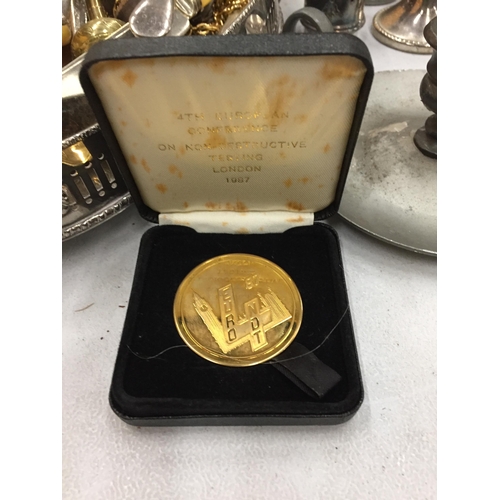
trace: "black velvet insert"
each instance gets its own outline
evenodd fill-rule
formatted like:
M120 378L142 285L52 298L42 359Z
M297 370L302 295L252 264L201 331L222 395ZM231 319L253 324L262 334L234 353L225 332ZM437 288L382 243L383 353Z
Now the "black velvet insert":
M331 228L323 224L293 229L281 234L251 235L201 234L188 228L168 226L153 227L143 236L128 310L115 368L110 397L113 409L125 420L138 425L147 425L150 418L160 425L169 425L170 419L203 417L208 425L218 418L231 417L235 422L250 423L253 416L268 417L276 423L289 417L331 417L331 423L347 420L358 408L362 400L362 386L337 236ZM249 253L271 260L285 270L296 283L303 301L303 321L296 340L339 373L343 379L323 398L317 401L302 391L269 363L245 368L222 367L201 358L184 345L175 327L173 316L173 302L178 286L192 269L206 260L216 256L231 253Z

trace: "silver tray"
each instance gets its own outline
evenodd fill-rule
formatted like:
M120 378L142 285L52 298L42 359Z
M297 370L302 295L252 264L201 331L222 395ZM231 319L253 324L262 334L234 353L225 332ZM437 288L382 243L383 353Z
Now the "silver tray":
M413 142L413 136L416 130L421 127L430 114L420 100L419 91L420 83L425 73L422 69L403 71L389 71L376 73L340 206L339 213L344 219L368 234L397 246L420 253L437 256L437 161L422 155Z

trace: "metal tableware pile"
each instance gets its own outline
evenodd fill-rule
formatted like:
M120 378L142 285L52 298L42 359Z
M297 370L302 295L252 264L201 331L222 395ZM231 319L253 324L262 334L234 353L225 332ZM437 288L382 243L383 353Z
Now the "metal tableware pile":
M62 239L67 239L86 231L124 210L131 202L131 198L108 149L78 80L78 74L86 51L94 44L108 38L135 37L190 36L276 34L299 31L312 32L353 32L362 27L365 21L362 1L345 2L338 0L305 0L305 7L291 14L284 24L279 0L63 0L62 34L63 54L67 63L62 70L62 122ZM372 32L376 39L392 48L409 52L426 53L435 52L421 86L422 101L432 114L414 137L416 146L428 157L435 158L437 149L436 117L437 49L436 0L402 0L380 11L374 16ZM353 194L356 190L353 184L358 166L369 168L359 144L354 154L353 167L347 181L340 213L348 220L358 220L356 225L367 232L399 246L435 255L434 241L435 237L434 190L409 182L410 190L405 203L416 197L415 207L421 201L432 215L430 223L425 216L417 217L415 225L424 227L424 235L409 243L404 236L394 233L393 219L400 211L392 203L371 226L366 221L367 214L375 213L371 207L366 211ZM403 162L410 169L426 161L412 156L415 151L409 150L410 157ZM403 232L419 233L405 215L401 217ZM391 84L396 91L405 84L402 73ZM386 193L383 189L370 186L373 196ZM424 170L433 178L435 166L424 165ZM364 125L370 120L371 105L369 101ZM389 220L390 237L382 231ZM388 3L377 0L370 4ZM363 144L363 128L359 143Z
M113 5L112 0L63 0L62 31L63 60L62 81L62 239L66 240L96 226L124 210L131 202L131 198L103 138L96 120L79 83L78 76L85 54L92 45L108 38L180 36L195 36L268 33L277 34L283 32L283 17L278 0L116 0Z

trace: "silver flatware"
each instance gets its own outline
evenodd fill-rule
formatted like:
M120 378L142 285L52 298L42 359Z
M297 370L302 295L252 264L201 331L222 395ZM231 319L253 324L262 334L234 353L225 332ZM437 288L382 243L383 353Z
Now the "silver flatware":
M201 11L202 5L201 0L175 0L175 7L183 14L189 19L193 18L196 15Z
M132 12L129 19L130 28L133 34L138 37L160 37L164 36L171 30L173 18L174 0L141 0Z
M250 0L244 8L229 15L223 26L219 32L219 35L250 34L257 34L261 33L276 34L282 33L283 29L283 15L278 0ZM251 20L247 26L247 20L252 16Z

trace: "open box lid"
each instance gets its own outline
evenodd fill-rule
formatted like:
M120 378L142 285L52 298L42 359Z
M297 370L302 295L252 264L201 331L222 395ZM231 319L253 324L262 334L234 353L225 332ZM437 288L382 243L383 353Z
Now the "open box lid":
M186 37L153 39L109 40L92 47L85 60L80 76L82 85L122 174L142 216L153 223L189 225L200 232L277 232L325 218L337 212L373 77L371 58L364 43L352 35L326 34L260 35L231 37Z

